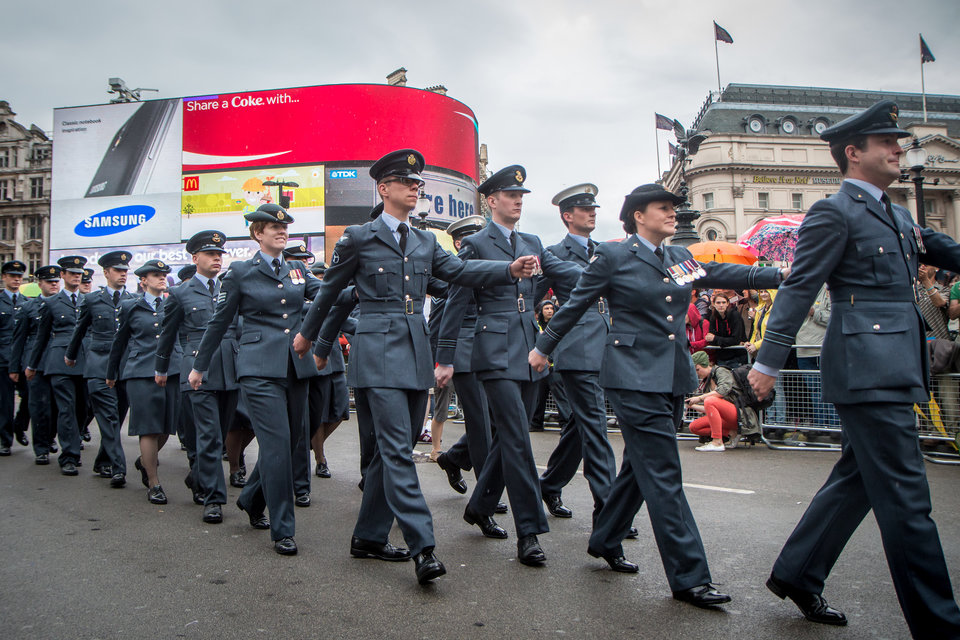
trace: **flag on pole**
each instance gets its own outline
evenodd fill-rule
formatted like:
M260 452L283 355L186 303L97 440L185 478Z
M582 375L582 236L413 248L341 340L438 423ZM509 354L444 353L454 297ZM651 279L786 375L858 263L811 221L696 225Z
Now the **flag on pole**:
M675 156L679 154L679 147L668 142L668 146L670 156Z
M656 128L671 131L674 129L673 121L669 118L658 113L655 113Z
M732 44L734 42L732 37L729 32L715 22L715 21L713 22L715 29L715 40L724 42Z
M935 58L927 44L923 38L921 33L920 38L921 64L928 62L934 62Z

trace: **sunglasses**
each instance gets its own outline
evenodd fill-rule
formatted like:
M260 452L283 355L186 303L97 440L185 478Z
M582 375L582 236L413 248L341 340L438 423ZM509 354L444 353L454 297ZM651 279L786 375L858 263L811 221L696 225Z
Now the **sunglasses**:
M394 179L383 181L388 184L394 182L398 182L402 185L409 188L413 186L420 187L424 185L423 181L416 179L409 178L403 177L399 177Z

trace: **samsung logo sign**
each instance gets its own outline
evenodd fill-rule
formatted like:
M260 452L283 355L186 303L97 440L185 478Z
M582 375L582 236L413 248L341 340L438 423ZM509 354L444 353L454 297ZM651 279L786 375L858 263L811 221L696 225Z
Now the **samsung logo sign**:
M111 209L94 214L86 218L77 224L74 230L75 234L84 237L96 237L116 234L139 226L150 220L156 213L156 208L145 205L129 205Z
M351 170L331 170L329 174L331 179L357 178L357 169Z

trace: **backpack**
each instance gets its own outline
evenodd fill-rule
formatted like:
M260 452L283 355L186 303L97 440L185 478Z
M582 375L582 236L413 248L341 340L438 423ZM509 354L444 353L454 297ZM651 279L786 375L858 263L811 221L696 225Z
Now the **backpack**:
M738 396L731 400L739 409L743 407L748 407L759 413L760 411L769 407L774 403L776 393L774 389L762 400L758 399L751 385L748 380L748 375L752 368L750 364L744 364L730 370L739 389Z

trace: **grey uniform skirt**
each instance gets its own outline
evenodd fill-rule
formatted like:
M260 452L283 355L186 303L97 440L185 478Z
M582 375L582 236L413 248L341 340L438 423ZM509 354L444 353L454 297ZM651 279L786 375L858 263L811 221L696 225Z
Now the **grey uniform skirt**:
M176 431L180 398L179 383L179 375L169 376L165 387L158 386L152 378L130 378L125 381L130 408L128 435L135 436L161 434L174 435Z

